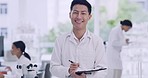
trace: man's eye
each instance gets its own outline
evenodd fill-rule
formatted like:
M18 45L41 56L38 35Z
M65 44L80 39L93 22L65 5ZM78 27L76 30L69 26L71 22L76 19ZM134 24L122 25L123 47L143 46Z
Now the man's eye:
M82 13L82 15L86 15L86 13Z
M73 12L73 14L78 14L78 12Z

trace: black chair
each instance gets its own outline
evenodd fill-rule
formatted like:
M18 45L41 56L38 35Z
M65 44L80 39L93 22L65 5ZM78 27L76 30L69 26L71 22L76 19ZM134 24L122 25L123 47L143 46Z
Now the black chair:
M44 78L51 78L52 76L51 77L51 72L49 71L50 65L50 63L47 63L45 69L45 71Z

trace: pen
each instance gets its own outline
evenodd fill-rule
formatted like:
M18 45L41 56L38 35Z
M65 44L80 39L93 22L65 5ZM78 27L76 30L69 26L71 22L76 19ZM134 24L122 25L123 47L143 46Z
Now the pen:
M74 63L73 61L69 60L69 62Z
M70 63L75 63L73 61L69 60ZM71 77L71 73L70 75L67 77Z

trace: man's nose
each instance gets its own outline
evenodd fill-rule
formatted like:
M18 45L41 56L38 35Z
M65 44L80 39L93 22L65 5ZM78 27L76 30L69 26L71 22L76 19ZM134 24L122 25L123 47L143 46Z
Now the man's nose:
M81 13L78 13L77 18L79 19L83 18L82 17Z

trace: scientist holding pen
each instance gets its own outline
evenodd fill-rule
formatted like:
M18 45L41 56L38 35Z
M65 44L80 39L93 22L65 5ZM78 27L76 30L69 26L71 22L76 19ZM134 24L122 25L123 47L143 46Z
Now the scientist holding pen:
M129 20L124 20L120 22L121 26L117 26L112 29L109 35L108 44L106 49L107 57L108 63L107 61L108 65L108 72L109 70L107 77L108 78L121 78L122 72L122 63L120 55L121 49L122 51L122 46L127 44L129 43L129 39L125 39L124 36L123 31L127 32L128 30L132 28L132 22Z
M106 67L106 59L105 48L103 44L103 40L99 37L95 35L87 30L87 23L91 18L92 17L91 12L91 6L89 2L85 0L73 0L70 7L70 11L69 16L71 20L73 27L72 31L69 33L62 35L56 39L55 46L53 50L53 54L52 55L50 65L51 63L50 70L52 74L53 75L59 78L103 78L105 77L107 73L106 70L105 70L94 72L91 74L85 74L83 73L79 75L75 73L78 70L96 69L100 67Z

